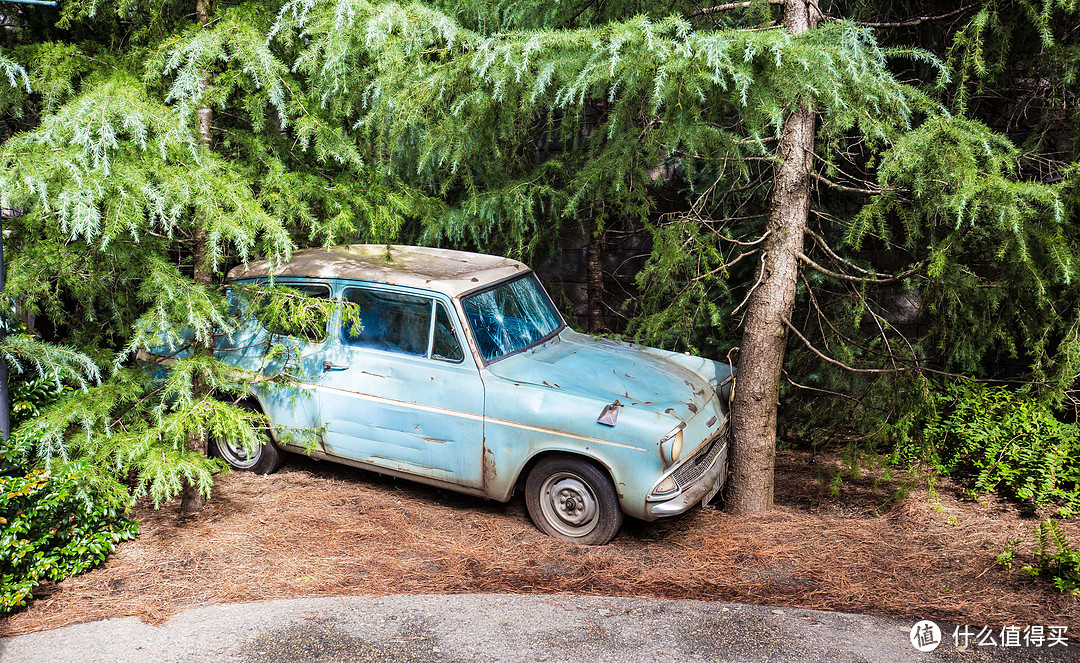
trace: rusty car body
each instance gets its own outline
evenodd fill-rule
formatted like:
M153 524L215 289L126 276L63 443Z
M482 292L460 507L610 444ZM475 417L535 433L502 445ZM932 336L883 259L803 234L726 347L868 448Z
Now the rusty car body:
M679 514L716 494L726 476L729 365L698 357L587 336L569 329L532 271L519 261L493 256L421 247L356 245L297 251L284 265L257 262L235 268L227 275L234 285L272 282L334 303L325 329L306 335L269 330L255 316L219 344L219 357L237 366L263 373L282 369L266 359L265 346L271 341L289 346L290 388L253 387L253 397L274 425L273 439L254 451L217 443L218 453L237 469L273 470L279 462L278 449L305 450L296 431L319 431L311 456L505 502L523 488L530 516L540 530L556 537L587 544L604 544L616 534L624 514L647 521ZM340 311L345 302L359 309L360 322L346 320Z

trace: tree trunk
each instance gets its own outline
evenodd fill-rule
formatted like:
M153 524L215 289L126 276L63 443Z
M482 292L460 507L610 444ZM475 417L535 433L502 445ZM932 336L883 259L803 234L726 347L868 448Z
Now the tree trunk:
M603 248L603 230L593 217L589 230L589 242L587 248L587 288L586 293L588 318L587 327L588 333L597 334L605 332L604 299Z
M737 381L732 408L732 472L727 502L729 511L738 514L762 513L773 506L774 474L778 397L787 337L786 323L793 312L799 267L798 254L802 252L810 201L810 174L815 134L815 119L812 109L805 104L789 112L785 119L777 153L779 159L770 196L768 220L768 238L763 242L756 287L749 296L742 342L737 365ZM804 32L817 25L816 13L805 0L785 0L782 23L793 35Z
M213 277L209 265L207 228L202 219L196 217L195 222L192 253L193 263L193 280L202 287L209 288L213 287ZM182 494L180 513L193 513L201 510L205 505L208 498L191 482L185 484ZM212 145L212 131L213 109L208 105L201 105L197 112L199 137L200 143L209 149ZM208 447L207 433L191 433L187 438L186 447L191 451L206 454ZM196 13L199 24L205 28L210 20L211 0L197 0ZM192 385L193 397L197 399L206 395L207 389L204 380L197 373L193 378ZM201 88L204 93L211 83L209 71L203 71ZM192 352L212 355L212 346L193 347Z

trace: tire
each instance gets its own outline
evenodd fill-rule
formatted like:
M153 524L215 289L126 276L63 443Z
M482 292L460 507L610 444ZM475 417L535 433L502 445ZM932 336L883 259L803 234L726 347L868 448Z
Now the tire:
M251 453L240 445L228 440L222 440L212 437L209 441L209 450L211 454L220 458L236 470L252 472L258 474L270 474L280 468L284 461L284 452L278 448L271 438L268 432L264 431L260 433L261 444Z
M531 471L526 482L526 502L530 517L539 530L553 537L584 545L600 545L608 543L616 534L622 522L623 516L614 486L606 474L587 461L571 457L553 456L541 460Z

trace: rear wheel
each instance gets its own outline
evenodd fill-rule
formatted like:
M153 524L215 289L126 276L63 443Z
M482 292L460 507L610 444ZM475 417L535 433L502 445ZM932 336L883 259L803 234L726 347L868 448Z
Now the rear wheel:
M586 545L600 545L609 542L616 534L621 524L623 516L614 487L605 473L586 461L568 457L548 457L540 461L529 474L526 484L526 501L530 517L540 530L553 537Z
M233 468L237 470L253 472L259 474L268 474L277 470L284 461L284 452L279 449L273 441L267 431L263 430L259 434L259 442L254 449L247 448L237 440L220 439L212 437L209 441L209 449L210 453L222 459Z

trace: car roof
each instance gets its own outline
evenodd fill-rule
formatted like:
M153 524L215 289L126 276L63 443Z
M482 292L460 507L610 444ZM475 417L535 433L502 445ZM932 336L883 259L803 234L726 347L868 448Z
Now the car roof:
M288 276L302 276L316 278L350 278L396 285L424 287L453 296L529 271L528 267L519 261L497 256L435 248L395 245L356 244L345 246L296 250L287 262L275 264L267 260L255 261L233 268L228 274L229 279L240 279Z

